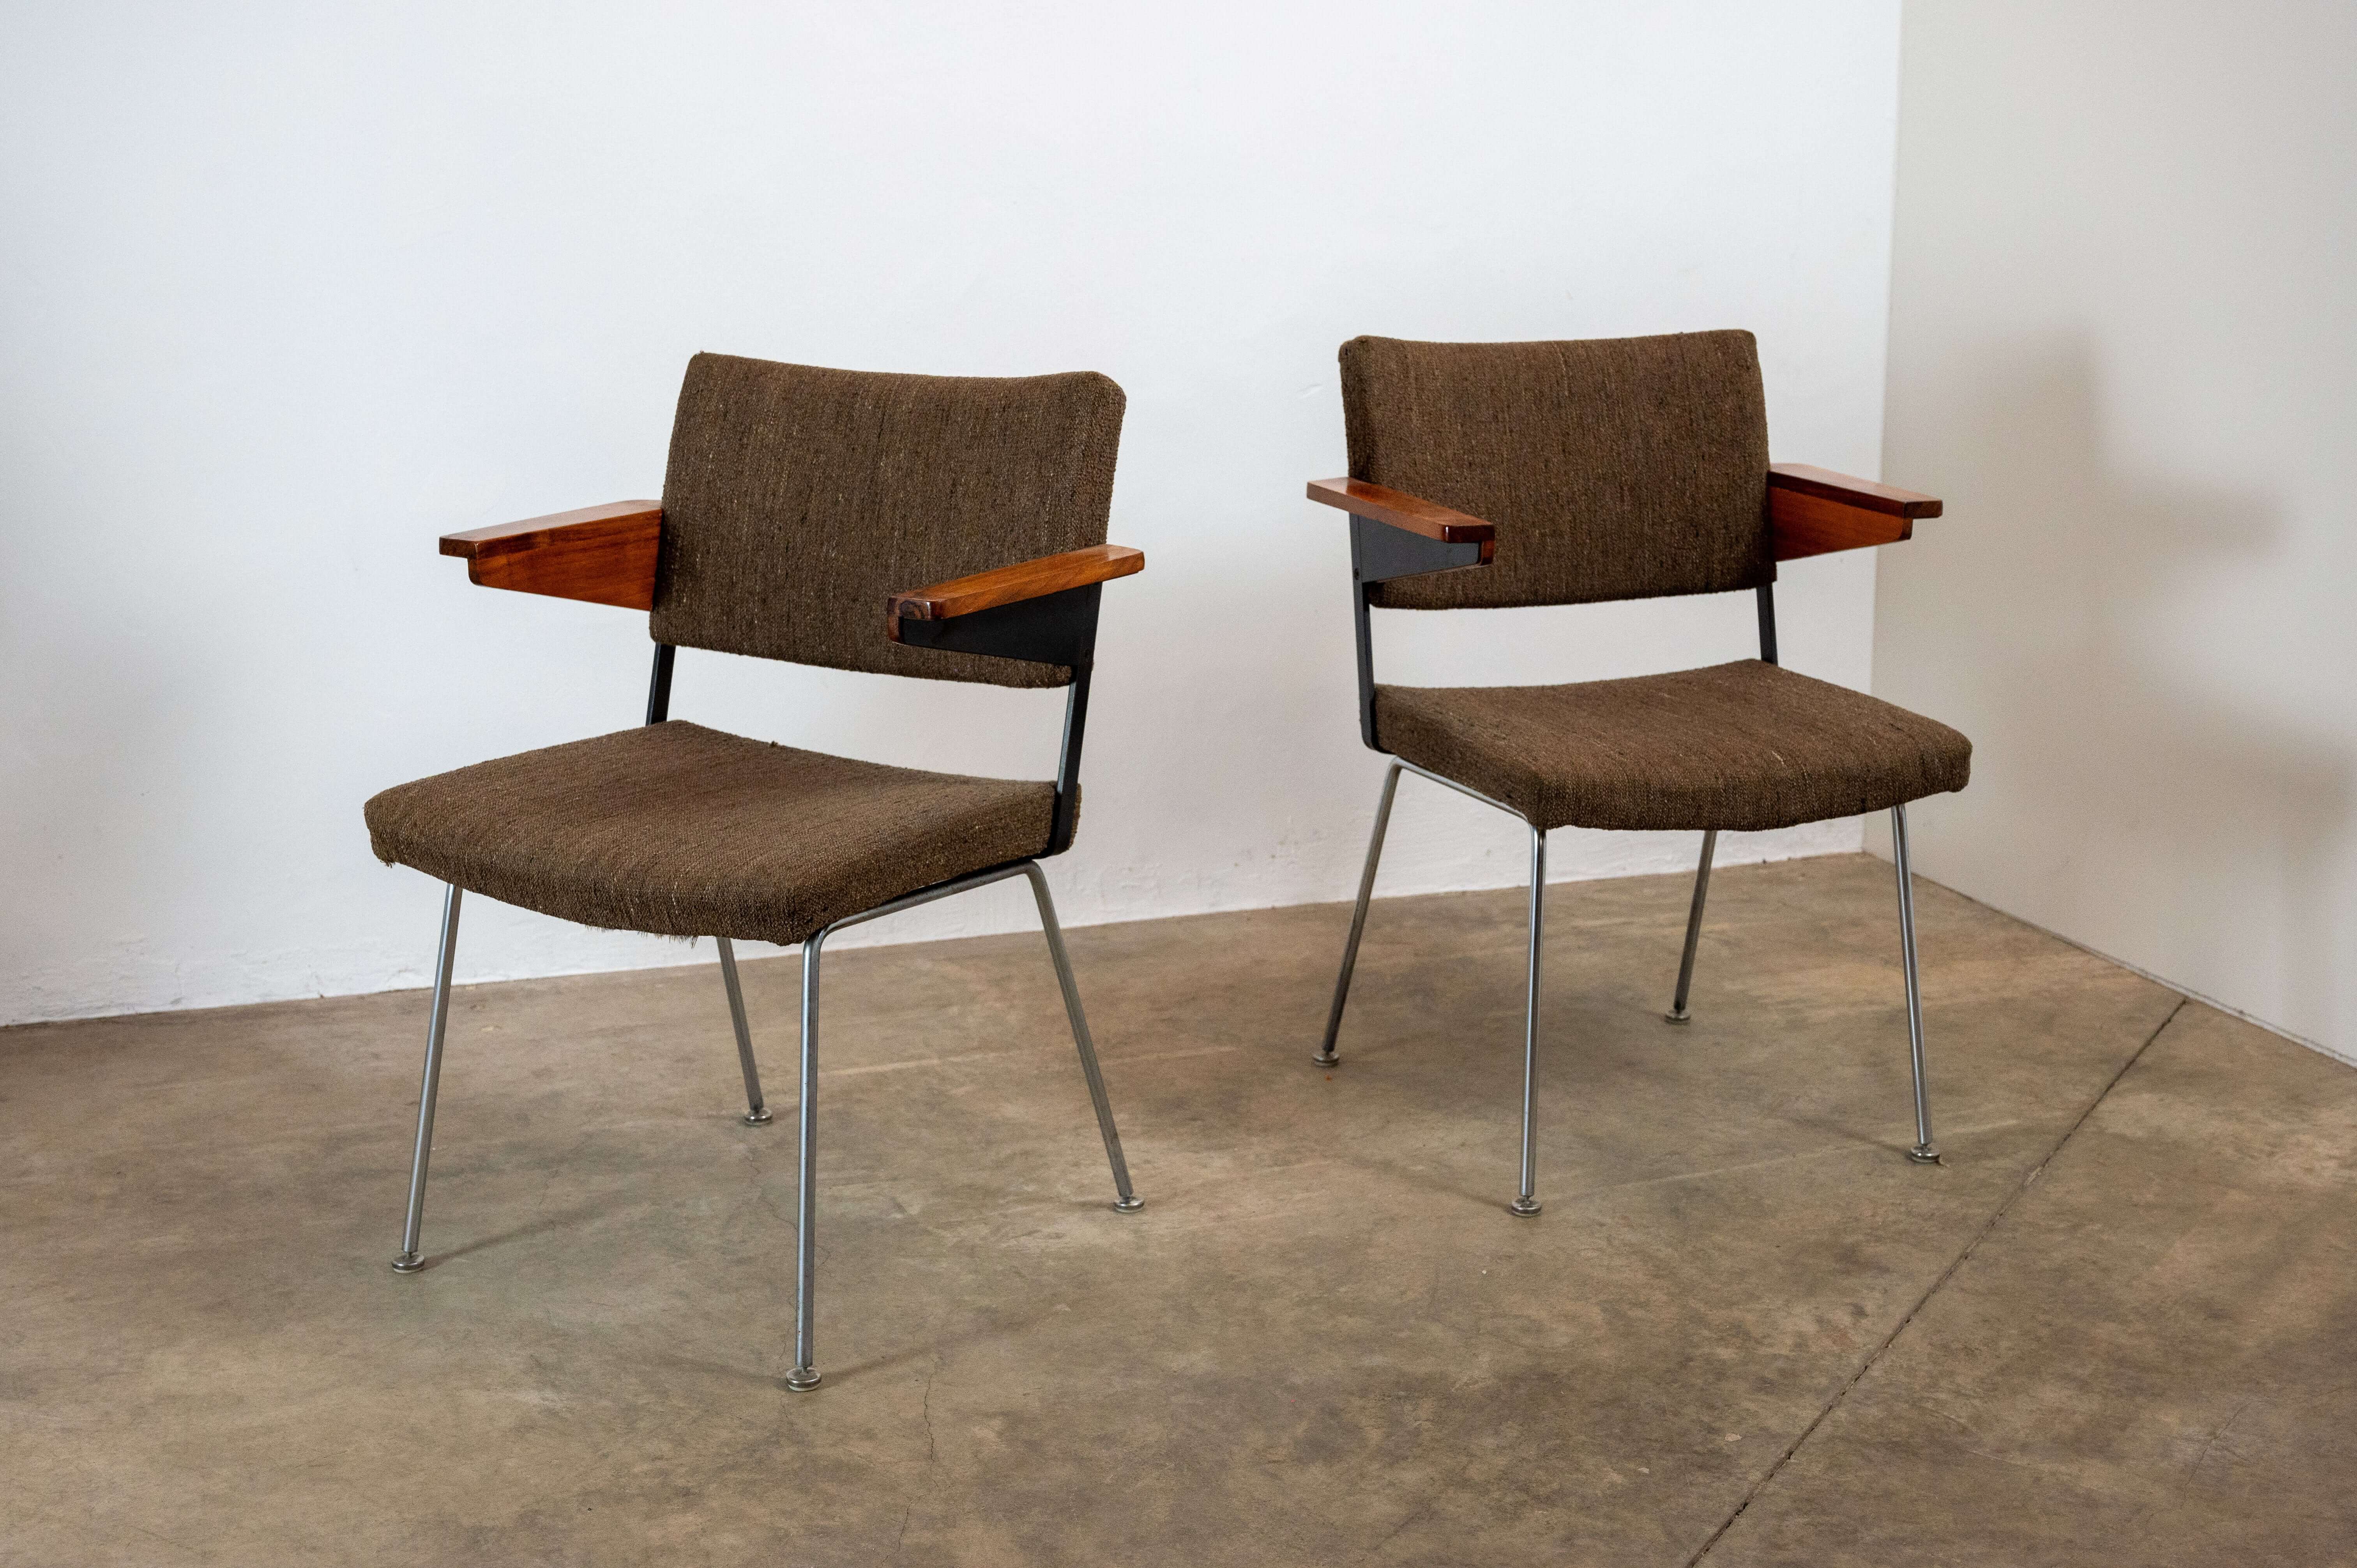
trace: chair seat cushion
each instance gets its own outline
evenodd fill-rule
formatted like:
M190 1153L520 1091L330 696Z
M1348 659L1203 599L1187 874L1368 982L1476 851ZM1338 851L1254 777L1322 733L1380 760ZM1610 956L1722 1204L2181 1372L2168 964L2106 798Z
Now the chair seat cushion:
M587 925L662 934L800 942L834 921L950 878L1039 854L1049 840L1054 786L925 772L798 750L673 721L504 757L398 786L370 799L364 811L376 854L487 897Z
M1966 785L1971 743L1953 729L1886 703L1755 660L1662 675L1554 686L1437 689L1377 686L1375 724L1384 750L1511 806L1540 828L1759 831L1878 811Z

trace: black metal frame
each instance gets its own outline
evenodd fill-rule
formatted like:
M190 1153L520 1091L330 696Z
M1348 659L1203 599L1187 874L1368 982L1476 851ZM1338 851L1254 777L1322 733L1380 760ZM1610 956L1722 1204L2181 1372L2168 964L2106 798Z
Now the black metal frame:
M1049 841L1036 859L1060 854L1071 847L1076 829L1080 768L1099 616L1102 585L1094 584L940 620L901 618L898 624L899 639L905 646L977 654L1067 668L1071 676ZM650 725L667 721L675 652L674 645L656 644L645 720Z
M1372 648L1370 588L1375 584L1402 577L1476 565L1481 561L1482 546L1480 542L1446 542L1354 513L1351 517L1354 626L1362 741L1371 750L1384 752L1376 731Z
M1353 585L1353 614L1361 740L1369 749L1388 755L1378 736L1375 719L1370 588L1383 581L1476 565L1480 560L1481 544L1444 542L1354 512L1350 517ZM1770 664L1779 663L1772 582L1755 588L1761 660Z
M651 725L667 720L676 649L674 645L656 643L645 724Z

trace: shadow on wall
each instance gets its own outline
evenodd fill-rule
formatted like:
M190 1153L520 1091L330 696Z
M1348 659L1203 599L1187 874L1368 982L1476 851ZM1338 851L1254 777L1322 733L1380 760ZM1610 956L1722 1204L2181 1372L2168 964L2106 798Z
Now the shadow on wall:
M2231 650L2213 646L2223 619L2202 609L2225 577L2253 575L2283 540L2282 511L2269 499L2123 474L2107 459L2093 358L2082 341L2042 338L2017 344L1970 377L1978 389L1937 444L1953 460L1954 530L1938 550L1895 565L1890 608L1910 622L1909 648L1892 661L1894 700L1918 700L1974 735L1975 782L1957 801L1922 814L1927 871L2032 920L2320 1042L2343 1041L2335 958L2347 952L2334 903L2334 866L2347 852L2351 761L2325 735L2265 711L2233 690Z

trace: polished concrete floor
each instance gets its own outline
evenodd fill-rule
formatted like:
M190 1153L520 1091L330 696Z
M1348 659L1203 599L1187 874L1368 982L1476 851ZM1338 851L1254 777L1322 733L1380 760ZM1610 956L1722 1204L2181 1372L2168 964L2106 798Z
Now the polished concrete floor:
M0 1561L11 1563L2331 1563L2357 1550L2357 1074L1929 885L1919 893L1935 1112L1946 1165L1911 1165L1904 1021L1888 867L1848 856L1720 873L1689 1027L1663 1024L1686 897L1674 878L1563 886L1551 895L1538 1219L1513 1218L1523 909L1511 891L1378 904L1338 1071L1311 1066L1347 910L1328 906L1076 930L1071 940L1146 1211L1118 1215L1042 944L1020 936L831 954L821 1090L820 1389L790 1394L794 960L745 966L777 1123L742 1125L726 1009L712 967L479 986L456 1003L420 1274L392 1273L425 1006L418 993L21 1028L0 1034Z

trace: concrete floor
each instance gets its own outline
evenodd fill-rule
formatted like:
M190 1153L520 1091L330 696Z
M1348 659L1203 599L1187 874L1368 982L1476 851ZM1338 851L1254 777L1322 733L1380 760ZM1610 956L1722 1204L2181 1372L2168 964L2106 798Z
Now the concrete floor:
M794 961L745 966L777 1124L741 1125L725 1003L711 967L481 986L459 993L419 1275L392 1274L425 1004L418 993L19 1028L1 1035L0 1560L12 1563L2326 1563L2357 1555L2357 1075L1929 885L1919 895L1941 1168L1910 1165L1905 1036L1888 867L1846 856L1719 873L1689 1028L1662 1024L1686 897L1680 878L1567 885L1552 895L1538 1219L1504 1212L1514 1187L1522 915L1514 892L1385 901L1374 912L1339 1071L1311 1066L1347 912L1335 905L1075 930L1071 940L1146 1211L1117 1216L1044 949L1029 937L830 954L820 1172L820 1391L790 1395Z

